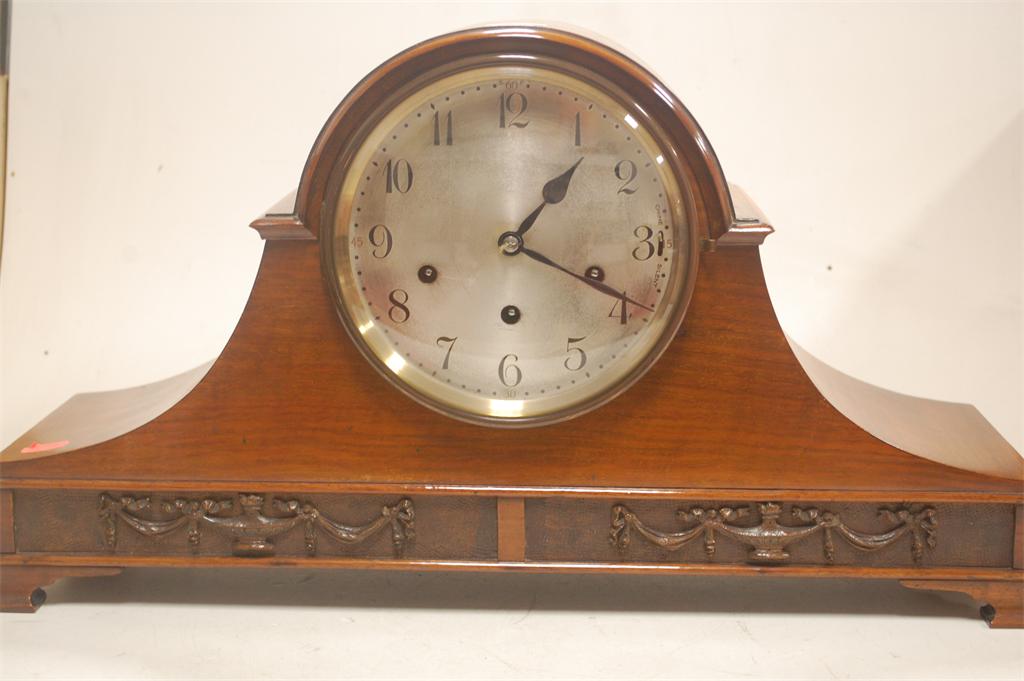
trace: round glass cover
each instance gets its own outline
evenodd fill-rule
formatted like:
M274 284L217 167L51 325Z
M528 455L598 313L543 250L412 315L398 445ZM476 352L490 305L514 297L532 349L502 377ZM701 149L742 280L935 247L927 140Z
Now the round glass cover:
M474 68L428 83L383 114L352 156L337 199L327 262L336 284L340 316L366 357L397 386L423 404L457 418L494 425L535 425L569 418L613 398L647 370L675 334L687 301L693 241L684 197L654 131L646 128L610 90L552 68L517 64Z

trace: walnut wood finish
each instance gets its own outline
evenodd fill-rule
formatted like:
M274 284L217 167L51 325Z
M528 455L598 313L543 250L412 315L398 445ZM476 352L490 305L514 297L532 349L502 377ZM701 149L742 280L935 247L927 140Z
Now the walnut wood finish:
M211 361L177 375L152 383L120 390L82 393L73 396L7 447L0 456L0 463L5 464L11 462L51 456L69 452L108 440L145 424L171 407L191 391L213 365Z
M792 349L814 384L841 413L879 439L900 449L925 456L933 461L994 476L1021 480L1024 476L1024 460L1013 448L985 419L977 409L970 405L910 397L856 380L823 363L790 339Z
M1013 550L1013 566L1015 569L1024 570L1024 505L1017 505L1015 515L1015 530Z
M0 490L0 554L7 553L13 553L15 549L14 526L13 492L9 490Z
M1001 622L1014 623L1012 595L1020 593L1024 472L1017 454L981 419L954 405L946 408L887 393L881 413L858 402L879 395L831 374L818 384L837 393L848 414L880 422L874 434L944 462L921 458L868 434L829 403L812 383L778 324L766 289L757 246L772 229L744 200L738 218L711 147L688 112L646 71L616 52L569 34L535 29L483 29L443 37L405 52L365 79L331 116L307 160L292 214L271 214L253 224L268 241L249 301L222 355L180 403L142 425L135 412L158 413L157 400L176 401L174 391L203 374L203 368L156 391L75 398L0 455L0 545L14 550L0 556L3 609L30 609L32 589L61 575L112 573L125 566L279 566L759 575L903 579L916 588L959 586L993 600ZM679 334L655 367L625 394L597 411L567 422L535 429L497 430L446 419L401 396L362 359L337 320L320 272L320 213L339 151L378 106L396 96L413 76L479 50L529 49L594 69L636 97L680 151L672 166L693 189L693 220L704 238L692 302ZM668 553L658 539L682 532L675 518L682 499L689 507L762 509L711 530L732 536L717 542L712 556L700 543ZM646 540L615 546L608 535L616 506L643 520ZM123 435L102 442L100 413L115 408ZM944 427L908 436L908 417L926 421L942 413ZM31 444L73 441L47 457ZM751 564L751 548L777 559L775 565ZM322 529L338 541L314 539ZM900 511L879 516L881 506Z
M900 580L903 586L914 589L937 591L945 591L965 593L975 600L983 603L980 613L992 628L1024 628L1024 582L1019 580L1007 582L1002 581L960 580L916 580Z
M499 531L498 538L498 561L523 561L526 557L525 512L525 502L524 498L506 497L497 499L497 507Z
M248 304L225 351L197 387L175 407L144 426L115 439L65 455L4 464L1 471L3 488L33 485L100 488L203 489L196 483L259 490L254 481L289 490L303 486L364 484L467 488L742 490L747 492L780 489L869 493L880 500L912 497L920 501L950 493L1007 503L1022 500L1021 481L974 474L918 458L879 441L839 414L816 390L796 360L773 314L756 248L731 248L703 254L696 292L681 333L656 366L625 395L592 414L555 426L511 432L468 425L441 417L396 394L363 360L345 335L322 288L316 242L267 242L264 258Z
M290 556L240 558L228 556L193 557L179 556L106 556L63 554L17 554L3 559L0 563L4 570L8 567L74 567L78 566L132 568L160 567L247 568L353 569L494 572L658 574L745 576L767 575L788 578L846 578L900 580L906 579L999 582L1024 582L1023 571L989 568L922 568L888 567L870 568L838 565L827 569L817 565L772 566L725 563L656 563L638 562L448 560L418 559L390 559L323 557L306 558Z
M0 578L0 611L30 613L35 611L46 601L46 594L43 588L64 577L79 577L112 576L120 573L121 569L117 567L61 567L49 566L35 567L15 565L4 565Z

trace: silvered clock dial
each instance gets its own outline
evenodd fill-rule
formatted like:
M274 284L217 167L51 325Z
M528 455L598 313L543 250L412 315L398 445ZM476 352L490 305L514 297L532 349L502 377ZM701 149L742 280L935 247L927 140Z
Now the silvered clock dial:
M553 63L510 60L506 63L460 66L413 87L378 112L351 151L335 187L333 223L326 225L325 267L334 288L341 318L366 357L395 385L421 403L456 418L492 425L537 425L570 418L615 397L648 370L677 331L692 287L694 239L688 217L686 191L666 161L673 151L627 99L598 77Z

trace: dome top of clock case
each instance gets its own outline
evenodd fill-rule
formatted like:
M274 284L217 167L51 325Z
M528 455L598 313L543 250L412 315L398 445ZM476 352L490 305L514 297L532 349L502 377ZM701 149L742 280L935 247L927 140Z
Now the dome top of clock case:
M409 49L377 68L347 96L324 127L311 155L295 207L306 230L321 240L324 274L341 322L365 359L397 390L448 416L485 425L536 426L564 420L601 406L625 391L653 366L675 336L694 292L700 243L720 235L735 222L730 198L709 143L685 108L653 75L615 50L577 35L539 27L482 29L443 36Z

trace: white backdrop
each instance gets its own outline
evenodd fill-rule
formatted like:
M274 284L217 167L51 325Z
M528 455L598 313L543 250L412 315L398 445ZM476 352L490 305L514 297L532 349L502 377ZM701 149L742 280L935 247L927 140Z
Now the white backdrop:
M146 383L202 363L220 352L240 313L257 267L262 242L245 225L296 184L304 159L323 121L357 79L395 52L432 35L483 22L552 20L608 36L652 68L686 103L707 132L730 180L744 186L777 226L762 250L769 288L785 330L805 348L843 371L893 390L976 405L1019 451L1022 444L1022 113L1024 106L1021 4L638 4L143 4L56 4L22 1L14 3L7 210L0 278L0 446L6 445L73 393Z

